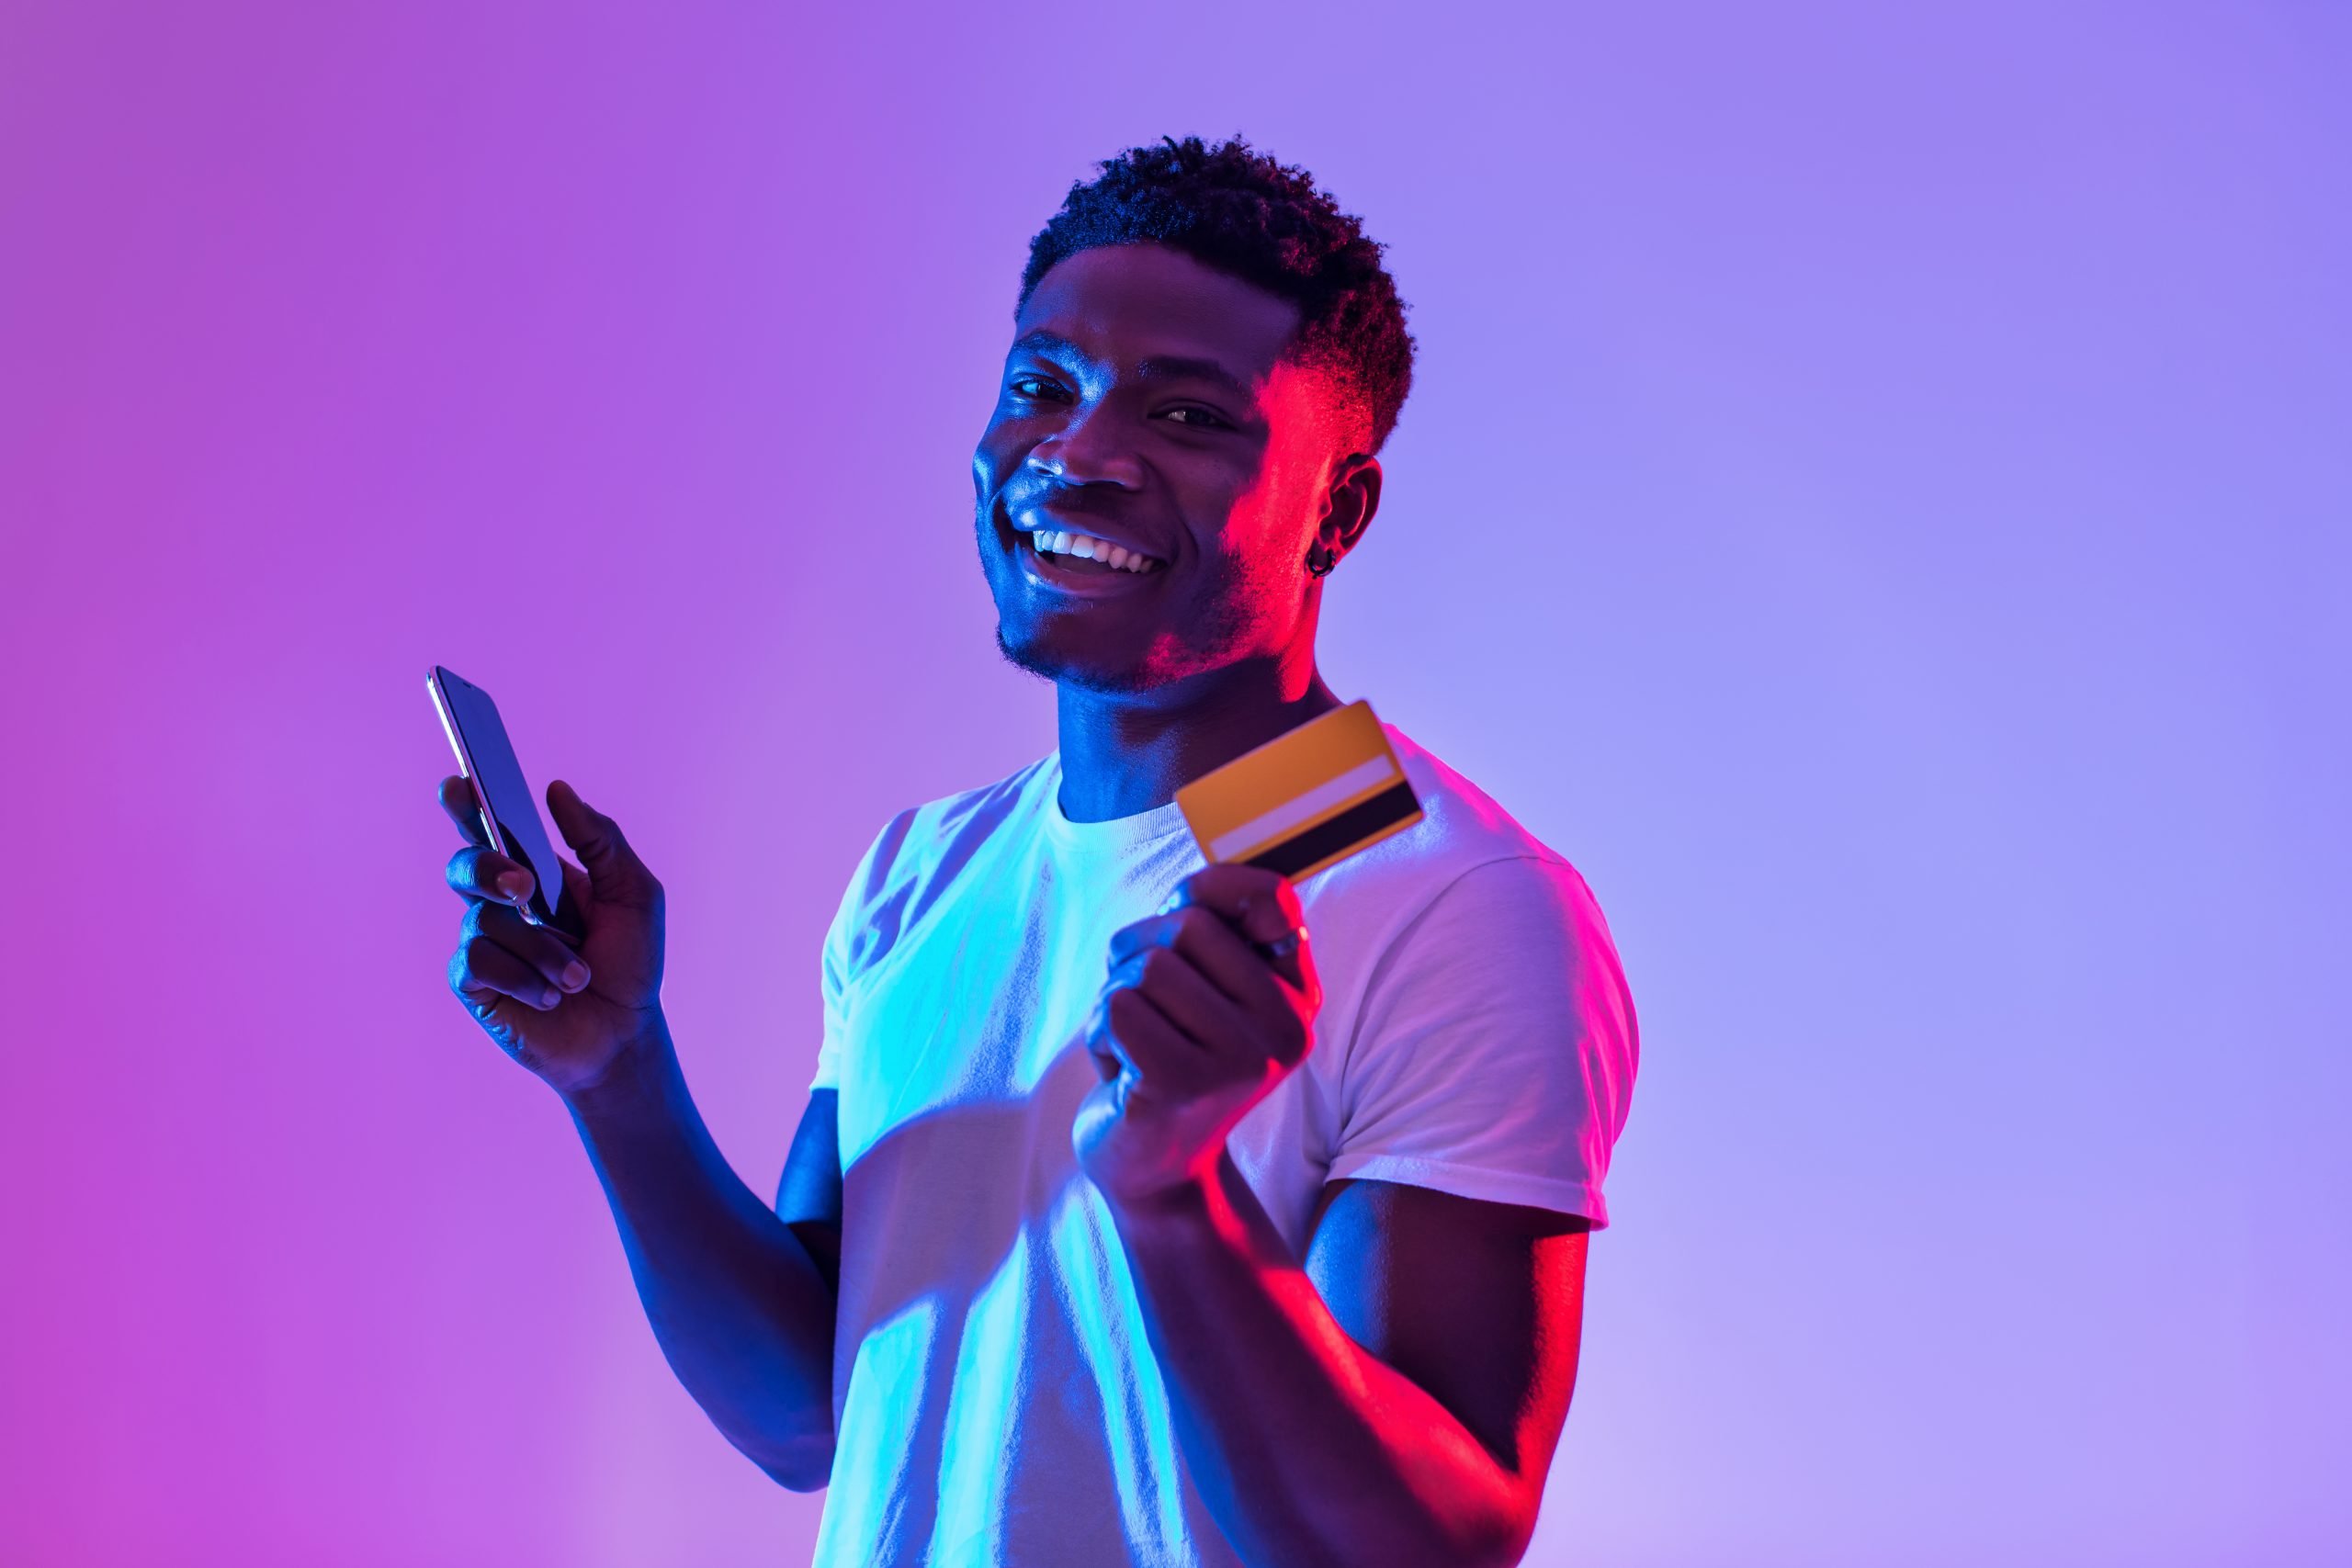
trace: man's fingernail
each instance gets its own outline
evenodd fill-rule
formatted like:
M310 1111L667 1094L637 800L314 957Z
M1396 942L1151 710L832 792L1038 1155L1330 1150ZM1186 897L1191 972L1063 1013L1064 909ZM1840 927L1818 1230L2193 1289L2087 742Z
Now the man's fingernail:
M531 880L527 873L517 869L502 874L496 880L495 886L498 892L508 900L519 905L526 899L531 889Z
M540 1005L543 1011L554 1009L561 999L561 993L552 987L544 992Z
M559 984L566 992L576 992L586 985L590 977L590 972L585 964L575 960L567 965L559 977Z

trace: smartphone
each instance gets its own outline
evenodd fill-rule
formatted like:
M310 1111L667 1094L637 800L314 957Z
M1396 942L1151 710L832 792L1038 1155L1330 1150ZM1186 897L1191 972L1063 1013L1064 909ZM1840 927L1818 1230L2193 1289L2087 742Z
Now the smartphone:
M550 929L576 947L584 936L584 923L567 886L560 862L535 797L524 775L495 704L488 693L437 664L428 672L428 689L465 777L470 781L492 849L528 867L537 883L524 913L532 922Z

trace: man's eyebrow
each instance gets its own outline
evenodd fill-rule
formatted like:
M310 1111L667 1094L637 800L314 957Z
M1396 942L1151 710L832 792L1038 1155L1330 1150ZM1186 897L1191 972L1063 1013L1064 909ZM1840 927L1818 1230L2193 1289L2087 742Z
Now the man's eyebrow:
M1170 356L1159 356L1139 362L1136 372L1140 378L1152 380L1173 379L1197 379L1218 386L1246 404L1255 404L1258 396L1255 389L1214 360Z
M1256 403L1258 394L1253 388L1213 359L1161 355L1139 361L1135 370L1138 378L1148 380L1194 379L1210 382L1248 405ZM1082 360L1087 357L1074 342L1042 327L1021 336L1012 345L1013 352L1064 353Z
M1035 329L1017 339L1012 346L1014 351L1040 353L1057 351L1078 352L1076 345L1069 340L1048 330Z

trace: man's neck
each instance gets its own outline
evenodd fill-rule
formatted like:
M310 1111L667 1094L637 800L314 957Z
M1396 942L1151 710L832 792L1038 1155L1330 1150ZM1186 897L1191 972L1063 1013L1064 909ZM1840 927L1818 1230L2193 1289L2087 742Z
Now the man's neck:
M1295 655L1243 661L1141 694L1101 694L1063 683L1057 688L1061 779L1059 796L1063 814L1072 821L1101 821L1141 813L1171 801L1178 788L1313 717L1342 705L1316 670L1310 646Z

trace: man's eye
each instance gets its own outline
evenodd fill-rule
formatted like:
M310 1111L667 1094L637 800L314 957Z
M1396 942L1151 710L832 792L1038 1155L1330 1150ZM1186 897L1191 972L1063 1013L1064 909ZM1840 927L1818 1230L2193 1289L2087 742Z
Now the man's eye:
M1047 378L1033 375L1024 375L1012 378L1009 384L1014 393L1022 397L1035 400L1052 400L1066 397L1064 390L1058 384Z
M1231 428L1229 423L1209 410L1192 406L1182 406L1167 410L1163 417L1190 428L1202 429Z

